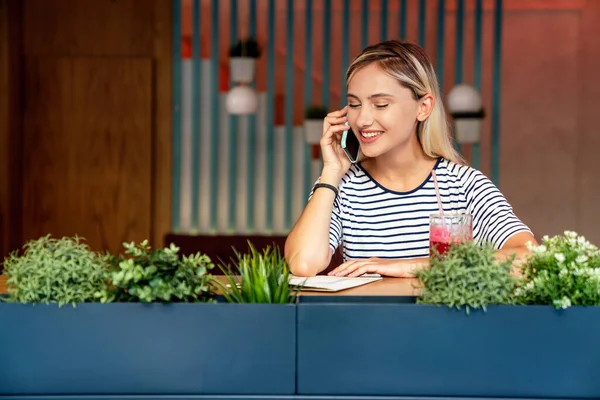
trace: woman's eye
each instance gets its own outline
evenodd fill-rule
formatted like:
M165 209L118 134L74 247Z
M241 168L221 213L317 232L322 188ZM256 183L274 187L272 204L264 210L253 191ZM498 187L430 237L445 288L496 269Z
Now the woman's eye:
M383 109L387 107L389 105L387 104L376 104L375 107L379 109Z
M356 108L360 106L360 104L349 104L349 107L352 108Z

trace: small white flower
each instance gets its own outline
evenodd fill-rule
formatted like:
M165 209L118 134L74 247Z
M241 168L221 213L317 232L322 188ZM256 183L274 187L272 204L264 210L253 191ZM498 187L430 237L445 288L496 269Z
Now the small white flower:
M588 261L588 257L585 255L580 255L576 258L575 262L578 264L583 264L587 262Z
M549 240L549 236L548 235L544 235L542 239L545 243L547 241Z
M533 249L533 251L537 254L542 254L546 252L547 250L546 246L542 245L540 245Z
M563 277L562 276L568 275L568 270L564 268L560 270L559 275L559 276Z
M563 263L565 261L565 257L562 253L559 253L555 254L555 257L559 263Z
M565 232L564 230L564 235L569 238L575 238L577 237L577 233L573 231L566 230Z
M553 302L554 304L559 306L564 309L565 309L571 306L572 305L570 300L569 298L565 296L560 300L556 300Z

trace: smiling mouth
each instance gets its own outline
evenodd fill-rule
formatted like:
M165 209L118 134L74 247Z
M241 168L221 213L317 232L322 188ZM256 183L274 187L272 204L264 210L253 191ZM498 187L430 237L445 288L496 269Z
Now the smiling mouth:
M382 131L370 131L364 132L366 131L360 131L360 134L362 138L371 139L379 136L384 132Z

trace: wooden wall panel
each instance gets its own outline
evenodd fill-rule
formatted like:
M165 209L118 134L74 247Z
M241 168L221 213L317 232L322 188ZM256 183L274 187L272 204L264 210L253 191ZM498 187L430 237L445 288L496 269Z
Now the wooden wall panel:
M27 0L23 2L24 8L24 50L26 55L79 55L108 55L117 56L152 55L154 50L154 15L156 2L170 6L170 1L166 0L43 0Z
M8 190L8 181L9 177L7 160L9 145L8 125L9 105L9 68L8 61L9 57L8 50L8 25L7 0L0 0L0 256L7 252L8 246L6 242L8 237L8 201L9 197Z
M57 236L76 234L85 237L92 248L122 251L122 241L143 240L150 234L151 204L152 61L148 59L68 58L27 58L25 74L24 149L23 241L50 233Z
M21 63L20 53L21 45L20 25L14 21L20 21L20 11L19 0L0 0L0 261L9 252L21 246L20 218L21 200L21 155L22 151L20 130L21 122L21 93L20 89Z

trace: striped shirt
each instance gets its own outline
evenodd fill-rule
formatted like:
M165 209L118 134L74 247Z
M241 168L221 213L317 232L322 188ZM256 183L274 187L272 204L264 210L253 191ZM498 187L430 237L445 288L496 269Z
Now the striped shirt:
M330 225L329 240L330 248L335 251L339 246L343 246L343 260L375 257L394 259L424 258L429 256L429 218L431 214L439 212L432 173L417 188L408 192L398 192L387 189L374 180L364 168L358 164L353 164L339 184L339 193L334 202ZM440 158L434 166L444 212L449 213L470 213L473 217L473 239L478 243L489 242L497 249L501 248L510 237L519 232L531 232L529 228L515 215L512 208L500 191L486 176L476 169Z

